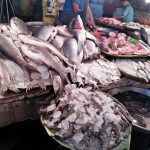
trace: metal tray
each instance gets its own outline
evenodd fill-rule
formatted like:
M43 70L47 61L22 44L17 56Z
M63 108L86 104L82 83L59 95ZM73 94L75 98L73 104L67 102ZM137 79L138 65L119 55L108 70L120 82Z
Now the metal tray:
M120 30L123 30L125 28L123 27L119 27L121 26L111 24L107 24L103 22L98 19L96 19L96 23L100 25L112 28Z
M134 55L136 54L130 55L122 55L110 54L101 50L101 53L107 56L115 58L150 58L150 54L148 55Z

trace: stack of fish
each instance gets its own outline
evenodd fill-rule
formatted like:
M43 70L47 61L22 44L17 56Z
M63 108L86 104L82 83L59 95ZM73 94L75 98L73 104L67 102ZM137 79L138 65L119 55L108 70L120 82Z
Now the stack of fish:
M54 46L50 43L39 38L32 36L25 23L21 20L17 18L12 18L9 25L1 25L0 42L0 50L1 54L0 61L0 67L1 71L0 78L1 85L0 90L0 95L7 91L7 89L17 92L19 90L16 88L23 88L30 89L35 86L39 86L43 89L45 89L47 84L53 83L55 86L58 82L63 84L66 80L69 84L69 81L65 72L65 67L63 63L64 61L68 66L72 66L68 59ZM58 26L57 31L56 28L51 27L48 34L44 33L43 34L47 40L52 40L56 34L56 32L63 34L63 33ZM40 36L39 34L36 36Z
M72 77L72 80L74 80L74 82L78 82L78 83L83 85L88 84L96 86L98 85L104 87L102 86L106 86L112 83L115 83L120 80L120 76L121 76L120 72L117 67L115 63L109 61L101 60L103 59L98 59L96 60L91 61L93 62L83 63L78 65L77 71L76 75Z
M100 52L98 48L96 39L90 32L86 31L81 20L80 16L76 16L78 17L72 21L68 28L66 26L59 26L45 25L40 27L32 32L28 29L27 25L23 21L18 18L14 17L10 20L10 25L2 24L0 26L0 50L1 54L0 61L1 70L0 79L1 85L0 91L0 95L7 91L7 89L17 92L19 88L25 88L28 90L36 86L39 86L43 89L45 89L47 84L53 84L54 89L57 94L61 93L63 89L63 85L70 82L67 77L67 74L74 71L72 69L68 72L67 68L77 66L78 73L74 76L77 78L77 83L80 79L80 76L84 77L85 83L90 83L102 85L107 85L110 83L118 81L120 79L120 75L116 67L111 63L105 63L99 60L91 63L86 64L82 64L82 61L89 58L92 58L99 55ZM88 68L85 72L84 68L82 72L83 67ZM71 31L69 33L68 29Z
M44 126L48 128L54 135L58 139L66 143L75 149L80 150L99 150L103 149L106 150L116 146L116 145L129 136L130 130L130 117L128 113L122 105L116 101L114 103L114 99L108 95L102 92L96 90L92 91L91 87L83 88L76 88L73 84L71 88L67 85L63 96L59 98L59 104L57 105L54 103L42 110L43 122Z
M150 82L150 61L146 61L142 62L143 61L134 62L133 60L132 64L133 63L134 70L135 70L138 77L143 79L147 82Z
M124 27L131 29L135 29L140 30L141 26L142 27L144 26L138 23L132 22L128 22L130 23L124 23Z
M116 63L120 71L131 76L141 79L144 81L146 81L148 84L150 81L150 61L145 59L141 60L143 59L140 60L136 59L130 60L132 59L128 59L122 60L120 59L116 61Z

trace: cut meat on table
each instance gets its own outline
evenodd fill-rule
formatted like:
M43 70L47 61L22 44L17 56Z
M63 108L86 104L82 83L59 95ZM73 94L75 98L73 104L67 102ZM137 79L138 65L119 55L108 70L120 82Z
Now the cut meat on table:
M103 18L99 18L99 21L106 24L112 25L116 25L123 26L123 23L120 21L114 18L101 17Z
M127 35L123 33L115 34L117 33L111 32L110 33L108 38L104 36L99 39L99 47L100 47L102 51L106 52L111 55L141 55L139 56L144 55L150 55L150 49L149 49L137 41L135 42L135 40L131 38L132 37L127 37ZM132 42L133 40L134 40L134 42Z

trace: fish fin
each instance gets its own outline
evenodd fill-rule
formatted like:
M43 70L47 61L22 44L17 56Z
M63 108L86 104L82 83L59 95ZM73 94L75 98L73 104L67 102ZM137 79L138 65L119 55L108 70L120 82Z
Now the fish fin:
M26 87L26 92L30 91L32 89L36 86L36 82L34 81L32 81L26 84L27 89Z
M8 85L8 89L12 91L17 93L18 92L19 92L18 88L15 88L17 87L13 84L11 83L9 84Z

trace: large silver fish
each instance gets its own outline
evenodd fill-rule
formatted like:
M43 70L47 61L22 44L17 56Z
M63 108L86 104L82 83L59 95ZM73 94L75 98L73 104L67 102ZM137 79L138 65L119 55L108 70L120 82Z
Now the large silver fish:
M70 66L72 66L72 65L65 56L63 56L59 50L54 46L51 44L47 42L32 36L31 35L19 34L18 36L21 40L23 42L27 44L33 45L41 47L46 47L47 49L58 57L65 62Z
M25 46L25 44L21 46L21 48L24 54L33 61L40 64L41 65L45 64L46 65L56 71L60 75L62 79L68 81L67 75L65 73L65 68L61 62L62 61L58 61L55 56L54 56L50 53L47 51L47 49L36 46L27 45L27 43Z
M67 29L67 26L65 25L61 26L56 26L57 29L57 33L60 35L68 37L72 37L72 36Z
M78 45L77 41L73 38L70 38L66 40L63 45L61 49L61 50L64 55L65 56L70 60L73 62L78 63L80 63L82 61L83 55L82 50L81 52L78 56Z
M49 82L50 78L49 72L49 68L45 65L40 65L28 58L26 58L28 63L35 67L38 72L31 72L31 75L30 75L32 82L29 83L27 87L27 90L29 90L33 88L33 87L37 87L37 86L41 88L42 89L46 89L46 85L44 81L45 81Z
M83 57L87 57L86 54L87 56L86 52L86 49L84 43L86 39L86 34L82 20L80 16L81 15L78 15L75 20L73 27L73 34L76 39L77 39L78 45L78 54L79 56L82 51L83 51L84 55Z
M53 40L57 33L57 31L56 27L55 27L51 25L45 25L43 26L42 26L39 28L34 32L33 31L33 36L34 36L45 41L49 41L49 43L52 39Z
M13 83L17 86L15 87L22 88L26 88L26 83L29 83L30 81L29 75L25 75L29 72L24 72L24 70L13 61L7 58L3 57L3 61L7 67L9 71L10 72L12 77L13 77Z
M59 50L60 50L63 44L68 37L60 36L61 35L56 35L56 37L50 42Z
M16 63L22 68L31 69L29 70L34 70L34 68L25 61L22 56L19 50L13 43L8 40L8 38L7 38L2 34L0 32L0 52L2 52L4 54Z
M14 92L18 92L19 91L12 82L13 78L11 73L9 71L6 65L4 64L3 59L0 59L0 86L1 84L0 89L0 94L5 94L3 93L7 92L8 89L14 91Z
M12 17L14 18L11 18L10 23L11 29L15 31L17 34L22 34L20 33L25 34L30 34L30 33L26 24L20 19L16 17Z

